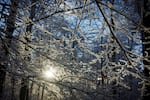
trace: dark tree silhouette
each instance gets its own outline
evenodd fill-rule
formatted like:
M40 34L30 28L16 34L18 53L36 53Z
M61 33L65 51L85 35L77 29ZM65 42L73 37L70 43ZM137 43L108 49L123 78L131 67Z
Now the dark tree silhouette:
M14 29L15 29L15 23L17 11L18 4L19 0L11 0L11 4L9 12L9 16L7 17L6 24L6 33L5 31L6 35L6 39L4 41L2 38L3 46L4 51L5 49L5 54L0 54L1 55L5 56L4 58L6 59L3 59L7 62L9 58L8 56L9 54L9 48L11 44L11 41ZM6 72L5 70L7 67L7 63L3 64L5 65L0 64L0 99L2 98L3 90L4 83L5 79Z
M148 60L143 60L144 66L145 64L144 69L144 73L146 77L150 77L150 69L149 71L150 63L150 48L149 50L150 46L150 42L149 44L150 40L150 38L147 37L150 37L150 32L148 30L144 30L142 34L143 48L143 56ZM143 23L144 27L149 28L150 28L150 14L147 13L150 12L150 5L149 0L144 0L143 3ZM144 83L146 83L145 94L144 92L145 96L144 95L143 100L146 100L149 96L150 98L150 95L146 95L149 93L150 93L150 85L147 85L147 82Z

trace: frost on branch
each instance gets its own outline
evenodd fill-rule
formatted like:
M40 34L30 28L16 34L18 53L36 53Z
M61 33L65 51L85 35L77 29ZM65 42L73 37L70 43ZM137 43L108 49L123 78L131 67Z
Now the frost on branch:
M119 1L115 0L104 2L97 0L93 1L89 0L54 0L44 1L42 0L34 2L33 5L29 0L22 2L20 1L16 17L14 34L9 47L7 45L9 39L5 37L5 31L1 33L0 48L3 49L0 53L3 56L6 51L9 53L8 57L3 57L6 60L0 60L0 65L6 65L7 69L3 69L7 72L6 78L7 77L5 85L9 82L9 86L4 89L6 91L11 88L13 90L20 91L20 88L26 87L27 91L29 91L29 97L32 100L38 100L39 98L42 100L70 100L74 99L79 100L96 100L100 99L117 100L121 99L125 100L134 98L131 97L140 97L139 87L143 90L144 83L140 85L138 83L146 80L143 74L143 65L143 60L149 61L148 56L148 52L145 52L144 58L142 54L142 44L140 28L139 26L135 25L131 19L137 18L136 23L140 19L137 13L133 13L135 9L129 4L132 2ZM31 17L31 10L36 15ZM19 92L16 92L15 97L19 96ZM143 44L149 44L149 42L143 42ZM18 90L15 86L19 86ZM10 94L5 94L6 97ZM123 12L123 14L119 12Z

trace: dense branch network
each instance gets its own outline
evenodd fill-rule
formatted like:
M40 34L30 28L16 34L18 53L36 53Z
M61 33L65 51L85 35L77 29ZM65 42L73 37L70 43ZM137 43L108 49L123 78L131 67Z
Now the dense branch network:
M41 1L37 1L31 4L24 8L19 7L18 9L21 9L21 13L26 13L23 15L17 15L16 20L17 18L16 25L10 25L11 28L15 29L14 33L18 35L11 36L12 43L11 47L7 48L10 58L10 64L14 64L13 68L3 69L8 72L10 76L13 76L21 78L26 78L30 81L36 84L39 88L42 87L45 89L46 84L47 89L55 93L56 92L60 93L61 89L65 91L65 89L68 90L71 95L75 94L79 91L87 95L92 98L91 94L105 96L109 98L115 97L113 91L115 85L121 88L127 87L126 84L126 77L132 75L142 81L150 81L149 77L144 76L141 72L138 67L143 62L139 62L135 59L146 60L148 61L147 58L137 54L125 47L122 40L118 37L113 28L119 29L125 31L129 31L129 28L122 28L121 26L109 23L109 14L105 12L111 10L116 13L120 16L124 16L126 20L131 21L137 27L139 27L149 33L149 30L126 15L118 10L114 9L113 5L107 4L101 1L97 0L92 1L88 0L84 0L79 6L75 7L77 3L68 4L63 0L58 4L58 8L54 11L49 12L49 14L41 15L43 17L33 16L36 18L30 18L28 13L33 6L37 6L38 7L34 10L39 9L42 11L47 11L52 10L48 6L40 9L40 4L37 4ZM54 64L53 68L58 68L60 71L56 80L54 81L49 81L40 76L46 65L43 64L44 61L46 63L51 62ZM0 37L3 45L5 45L5 40L9 39L9 37L5 37L8 30L0 29L1 31ZM27 52L31 54L30 60L24 59L25 53L26 51L20 48L31 49ZM115 56L124 56L119 58L115 62L112 56L115 52L119 54ZM27 33L24 29L30 25L32 26L31 30ZM58 9L66 5L70 6L74 6L66 9ZM110 89L113 90L107 94L102 92L106 91ZM25 34L29 35L31 40L27 41L28 37L23 35ZM53 87L57 87L56 91L50 88L51 84ZM131 39L135 37L129 34ZM99 39L94 40L96 35ZM110 10L103 8L103 5ZM73 18L73 24L70 22ZM32 86L29 82L29 86L33 87ZM52 22L57 21L56 24ZM88 20L90 24L87 25ZM115 47L116 51L112 49ZM116 42L112 43L111 40ZM35 13L41 13L40 11ZM71 17L68 17L69 13ZM97 49L94 49L94 45ZM62 20L60 18L63 16ZM56 55L53 54L56 53ZM78 54L81 53L81 55Z

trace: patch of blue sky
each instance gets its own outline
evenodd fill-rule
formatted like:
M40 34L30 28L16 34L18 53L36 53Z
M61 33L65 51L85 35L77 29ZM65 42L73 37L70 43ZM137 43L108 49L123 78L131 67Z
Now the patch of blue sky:
M64 20L68 22L70 26L68 26L74 29L77 24L77 22L79 19L79 18L76 14L68 13L68 12L65 14L63 14Z
M84 32L89 33L93 32L91 33L95 32L98 32L100 30L96 27L98 26L93 22L95 21L91 21L88 19L84 19L86 20L82 20L80 26ZM97 23L100 25L102 23Z
M0 11L2 11L3 6L1 4L0 7Z
M137 54L142 56L142 44L140 45L141 44L134 46L133 51L133 52L137 53Z
M0 4L1 3L11 4L11 1L9 0L0 0Z

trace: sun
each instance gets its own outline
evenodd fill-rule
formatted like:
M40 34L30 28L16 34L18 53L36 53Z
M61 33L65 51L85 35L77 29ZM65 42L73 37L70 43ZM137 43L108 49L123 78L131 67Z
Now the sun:
M51 78L52 79L56 77L56 70L53 68L49 68L49 69L43 72L45 78Z

